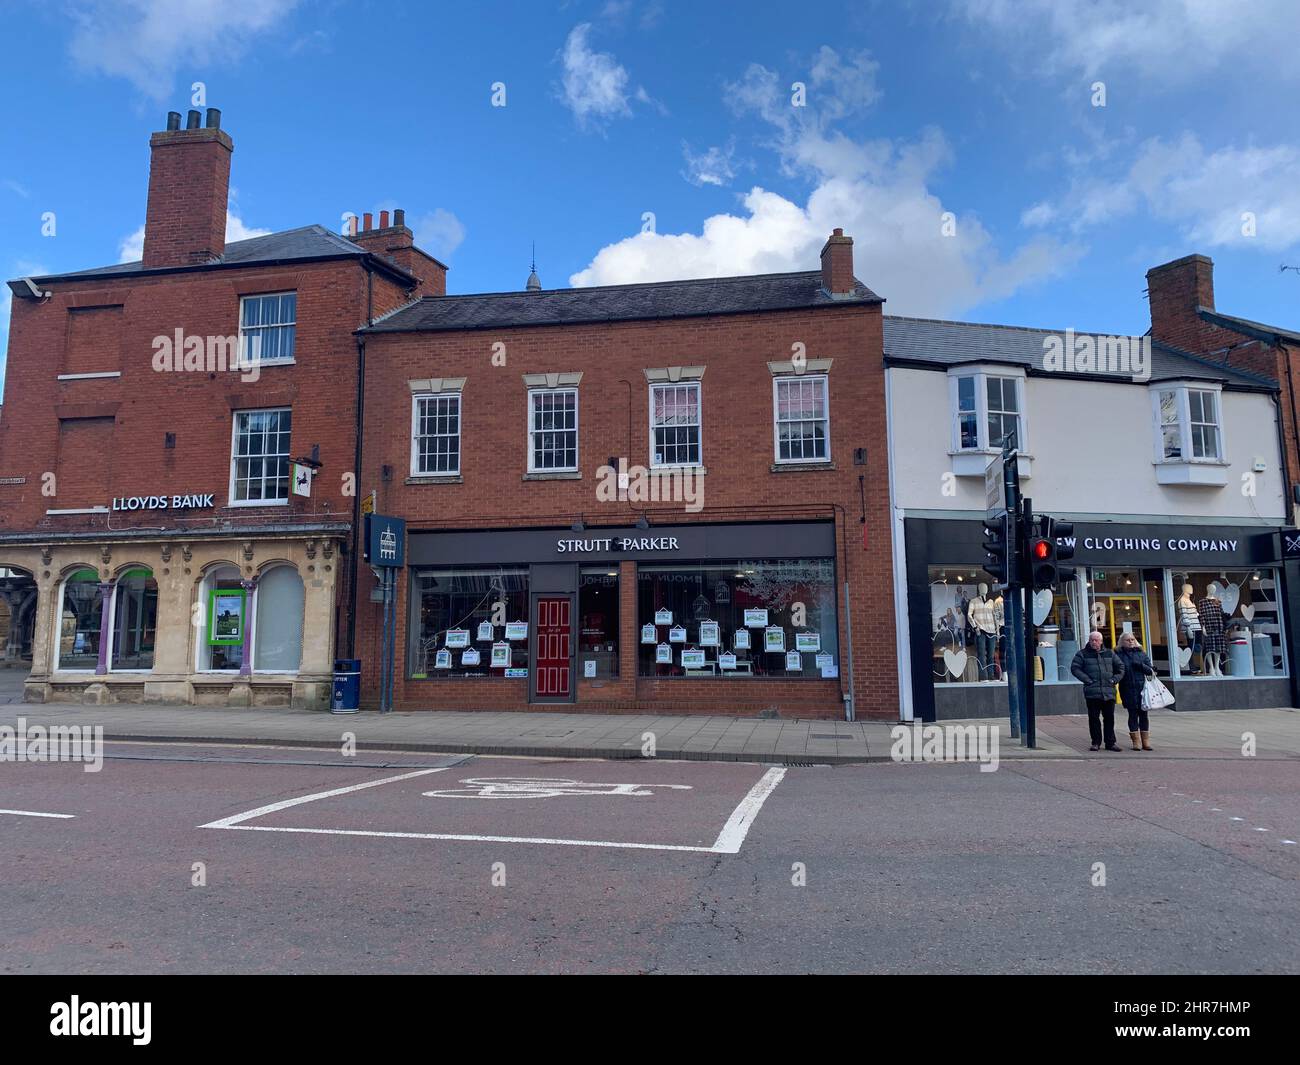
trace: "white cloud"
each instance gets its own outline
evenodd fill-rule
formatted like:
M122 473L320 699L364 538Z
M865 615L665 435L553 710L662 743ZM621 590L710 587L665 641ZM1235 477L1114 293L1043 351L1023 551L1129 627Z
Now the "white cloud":
M631 116L628 92L629 73L611 54L592 51L588 43L591 23L581 23L572 30L561 53L563 72L561 98L573 113L581 128L599 128L612 119ZM644 90L636 90L644 97Z
M686 168L683 172L683 177L692 184L720 186L727 185L736 176L732 161L734 150L734 143L730 143L725 147L713 146L701 153L694 153L687 142L683 142L682 149Z
M149 97L160 100L170 94L179 68L192 69L236 60L246 51L254 37L275 27L296 6L299 0L81 0L70 8L75 27L70 45L71 56L85 69L127 79Z
M430 212L426 212L415 217L410 223L416 245L423 250L441 260L447 260L462 243L466 234L465 227L453 213L443 208L438 208Z
M969 20L988 27L1003 41L1025 51L1027 64L1051 75L1092 77L1112 71L1165 83L1185 83L1203 79L1207 71L1226 63L1238 63L1247 55L1251 65L1279 78L1295 78L1294 41L1300 34L1300 6L1291 0L1145 0L1140 4L1119 0L952 0L954 9Z
M1127 173L1120 180L1084 179L1075 182L1054 212L1069 221L1075 233L1124 218L1143 208L1154 218L1175 225L1184 241L1195 246L1232 246L1279 250L1300 245L1300 188L1294 178L1300 166L1300 149L1290 145L1231 147L1208 153L1193 134L1185 134L1175 142L1153 137L1140 146ZM1254 236L1243 233L1244 214L1254 215Z
M1034 238L1005 257L1000 255L989 232L971 215L958 216L954 234L944 235L945 204L928 187L937 172L951 161L952 152L941 132L929 129L913 141L855 140L833 126L866 110L880 95L875 83L876 64L863 55L846 60L829 48L819 50L808 77L808 107L791 107L788 87L792 81L755 64L740 81L727 87L728 101L739 114L757 113L774 133L771 143L787 173L805 177L813 188L803 204L758 185L742 198L742 211L706 218L699 233L640 233L600 249L586 268L570 277L574 286L818 269L820 249L833 228L842 227L855 241L855 273L887 298L890 312L936 316L957 314L983 302L1004 298L1026 285L1059 274L1076 263L1083 249L1045 237Z
M30 194L26 188L17 181L10 179L2 179L0 183L1 186L11 191L15 194L25 199L30 198Z
M1055 216L1055 210L1049 203L1041 202L1022 211L1020 218L1021 225L1030 228L1035 228L1043 226L1051 222Z
M227 243L267 235L273 231L267 229L252 227L245 224L242 219L228 210L225 239ZM145 232L145 225L141 224L137 229L123 239L119 247L119 263L139 262L142 258Z

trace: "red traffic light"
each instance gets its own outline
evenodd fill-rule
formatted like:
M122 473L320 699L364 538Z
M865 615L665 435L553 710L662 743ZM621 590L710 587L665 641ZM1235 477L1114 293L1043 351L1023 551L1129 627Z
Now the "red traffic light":
M1051 553L1051 545L1045 540L1040 539L1033 542L1031 550L1034 559L1040 561L1048 559Z

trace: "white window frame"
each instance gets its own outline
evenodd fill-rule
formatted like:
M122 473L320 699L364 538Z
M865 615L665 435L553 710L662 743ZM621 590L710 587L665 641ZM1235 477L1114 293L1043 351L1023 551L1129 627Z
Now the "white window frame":
M1009 368L1005 371L991 368L964 368L949 370L950 455L1000 452L1001 443L989 440L988 383L990 379L1010 380L1015 382L1015 392L1018 409L1015 413L1018 427L1018 452L1025 453L1029 452L1026 404L1025 375ZM962 447L960 426L959 395L959 380L968 378L974 380L974 391L977 438L977 447Z
M420 392L412 395L410 476L415 477L451 477L460 475L463 450L463 408L462 393L458 391L443 391L441 392ZM456 463L454 469L440 470L421 470L419 442L423 438L420 431L420 408L422 401L455 401L456 433ZM450 437L450 434L428 434L428 438Z
M241 364L251 365L255 362L259 365L293 365L296 361L297 290L289 290L280 292L256 293L240 297L238 325L239 351ZM282 356L267 358L259 351L257 359L253 359L247 352L247 330L282 329L292 328L294 335L294 355L286 357ZM244 309L247 301L283 297L294 296L294 316L293 321L246 327L244 323Z
M701 381L679 381L677 382L654 382L649 385L649 463L652 468L697 468L703 466L702 397ZM656 460L656 429L673 428L667 425L657 425L655 419L655 397L657 391L670 389L693 390L695 395L695 420L693 424L697 431L697 456L694 461L682 462L661 462Z
M1155 463L1159 465L1197 464L1222 466L1227 464L1227 442L1225 437L1221 386L1212 382L1182 382L1174 381L1151 384L1151 396L1153 427L1153 454ZM1215 422L1198 422L1197 425L1214 425L1218 443L1218 455L1197 457L1193 454L1190 397L1192 392L1210 393L1214 396ZM1176 457L1169 457L1164 454L1164 438L1161 405L1161 394L1175 392L1179 443L1181 455Z
M239 457L237 452L239 417L243 415L262 413L288 412L290 416L290 434L292 434L292 406L281 406L277 407L236 410L232 412L232 430L230 456L230 471L228 489L227 505L231 507L247 507L288 506L293 485L288 486L288 495L282 499L267 499L237 500L235 495L237 462ZM284 457L288 461L292 456L292 447ZM292 463L288 479L292 480ZM263 473L263 485L267 479Z
M829 376L825 374L790 374L773 377L772 406L773 452L775 464L785 466L812 465L823 465L832 462L831 437L831 416L829 390ZM824 411L826 454L822 456L801 458L780 458L779 415L779 391L782 383L811 382L819 384L822 391Z
M527 393L527 472L540 474L577 472L579 468L580 424L580 406L577 386L561 386L554 388L530 388ZM534 429L534 397L548 394L557 395L564 393L572 393L574 405L574 425L572 431L574 435L574 464L570 466L548 466L538 467L534 465L534 438L537 433L554 432L567 432L571 430L550 430Z
M223 669L203 668L202 661L208 635L208 628L211 623L210 610L210 593L216 585L216 573L225 566L233 567L233 563L225 563L211 568L199 582L199 600L203 608L199 615L203 618L201 626L194 626L197 636L194 649L194 673L199 674L231 676L240 674L240 667ZM255 600L257 589L256 583L245 599L246 619L249 630L249 656L251 662L256 644L253 629L255 622ZM256 668L250 664L250 672L254 672ZM228 582L233 578L224 578Z
M67 587L78 570L93 568L87 565L79 567L70 572L57 583L57 608L55 620L54 655L54 673L64 673L86 675L95 675L98 667L67 667L62 664L62 637L65 599ZM101 643L106 638L111 639L112 614L110 612L109 624L110 632L106 634L102 630L100 634ZM108 661L111 661L111 642L108 651ZM115 595L116 588L114 580L114 589L110 594ZM98 584L104 583L103 579L97 579Z

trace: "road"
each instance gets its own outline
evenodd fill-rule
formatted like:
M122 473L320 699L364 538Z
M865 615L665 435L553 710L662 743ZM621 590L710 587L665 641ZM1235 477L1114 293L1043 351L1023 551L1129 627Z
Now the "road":
M0 814L0 906L5 916L0 973L241 972L955 972L1295 972L1300 963L1300 819L1296 761L1220 757L1157 762L1132 753L1089 759L1004 762L995 773L952 764L779 767L742 763L570 760L367 754L349 759L327 750L111 743L100 773L72 764L0 762L0 808L25 812Z

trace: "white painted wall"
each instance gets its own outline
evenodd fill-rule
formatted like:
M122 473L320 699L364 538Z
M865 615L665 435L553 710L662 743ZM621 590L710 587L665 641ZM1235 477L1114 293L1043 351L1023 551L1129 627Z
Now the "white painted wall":
M1153 464L1153 420L1150 393L1146 384L1105 383L1031 377L1026 380L1026 433L1033 460L1031 477L1021 485L1038 512L1079 515L1107 514L1140 516L1209 517L1230 520L1283 522L1286 514L1276 427L1276 408L1268 395L1223 391L1221 416L1226 458L1230 465L1226 487L1157 485ZM951 419L948 377L946 372L888 367L890 444L895 506L906 511L984 511L984 480L980 477L949 478L956 495L943 495L944 474L951 473ZM1251 471L1257 457L1266 463L1265 472L1256 475L1256 496L1250 498L1242 493L1242 475Z

